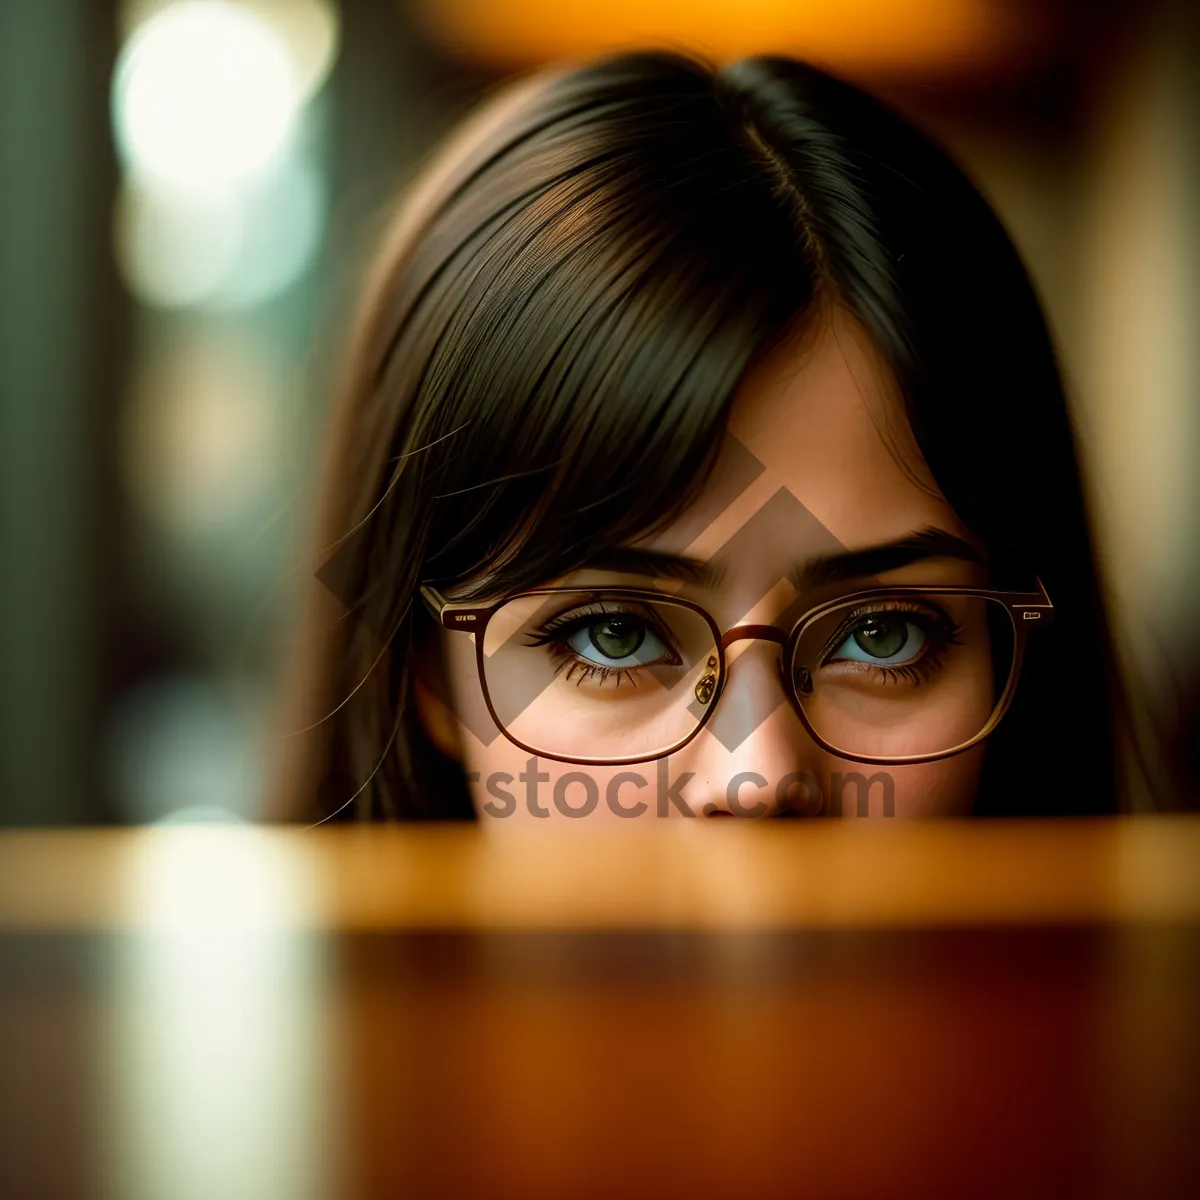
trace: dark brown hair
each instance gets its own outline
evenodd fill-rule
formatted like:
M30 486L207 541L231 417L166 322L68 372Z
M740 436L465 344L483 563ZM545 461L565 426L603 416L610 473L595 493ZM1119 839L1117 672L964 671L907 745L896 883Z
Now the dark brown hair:
M319 562L285 683L289 706L269 815L471 818L463 771L433 749L414 715L412 658L433 627L415 595L428 580L464 599L536 585L576 567L594 546L623 543L669 522L693 497L714 462L733 395L749 363L832 296L859 320L891 367L918 443L944 495L997 563L1042 576L1058 616L1029 659L1015 702L989 743L977 813L1106 812L1119 807L1114 745L1125 707L1101 596L1068 407L1040 303L1013 245L985 200L942 149L876 98L814 66L780 56L746 59L720 70L685 54L659 51L622 54L524 79L485 105L407 195L366 294L347 384L332 419L318 535ZM1045 775L1064 752L1072 766L1069 780Z

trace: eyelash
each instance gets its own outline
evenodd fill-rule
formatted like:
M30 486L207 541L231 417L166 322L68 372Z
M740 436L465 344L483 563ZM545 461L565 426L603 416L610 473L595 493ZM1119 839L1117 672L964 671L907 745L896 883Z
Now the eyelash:
M614 668L582 660L565 644L570 635L583 628L597 615L627 614L646 622L647 627L672 654L676 654L667 636L656 624L641 614L622 608L605 608L602 603L588 610L575 609L550 619L537 629L526 644L531 647L546 645L552 655L559 660L558 671L566 665L565 680L577 674L577 686L587 679L598 678L601 685L609 678L614 678L619 688L622 675L635 687L637 683L629 667Z
M939 610L935 615L923 609L895 603L858 612L845 619L823 649L821 656L822 665L828 661L828 655L843 644L863 617L888 612L901 612L911 617L933 643L914 664L884 665L860 664L882 675L884 683L906 680L916 687L931 679L944 665L946 649L951 645L958 645L963 628ZM619 688L622 676L635 687L636 681L629 667L614 668L582 660L565 644L570 635L586 625L595 616L630 612L623 608L612 609L598 605L585 611L574 610L550 619L536 630L527 645L532 646L546 645L553 656L559 660L557 671L566 666L565 679L577 677L577 686L588 679L598 679L601 685L611 677ZM651 622L647 621L648 628L670 649L670 639ZM630 613L640 619L647 620L640 614Z
M830 653L840 647L853 632L856 624L864 617L889 612L899 612L915 618L914 622L934 643L933 648L925 652L915 664L883 665L860 664L884 675L883 683L907 679L915 688L932 678L944 664L946 651L950 645L962 645L959 639L964 627L955 623L940 609L935 613L897 603L884 606L861 610L846 618L835 633L827 641L821 653L821 665L826 664Z

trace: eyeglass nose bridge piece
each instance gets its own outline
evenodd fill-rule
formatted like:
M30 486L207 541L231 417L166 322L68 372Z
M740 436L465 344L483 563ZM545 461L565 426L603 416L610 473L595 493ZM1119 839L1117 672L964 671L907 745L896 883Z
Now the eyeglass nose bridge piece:
M721 637L720 646L723 651L736 642L744 640L763 640L772 642L782 647L787 643L787 635L776 626L756 624L748 624L733 627Z
M788 634L777 626L758 624L746 624L731 628L720 638L720 647L722 654L733 644L740 641L755 640L767 641L785 649L789 640ZM801 694L809 694L812 690L812 676L806 667L800 667L791 681ZM786 690L788 686L788 672L782 654L778 666L780 677Z

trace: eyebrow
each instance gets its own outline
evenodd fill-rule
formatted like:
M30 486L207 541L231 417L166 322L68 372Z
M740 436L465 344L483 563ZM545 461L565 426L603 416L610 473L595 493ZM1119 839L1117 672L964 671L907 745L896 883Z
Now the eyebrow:
M588 559L583 569L628 574L653 578L675 579L712 589L719 587L724 571L722 566L688 556L639 547L613 547L598 551Z
M933 559L953 559L986 566L986 558L971 544L947 531L931 527L926 527L898 540L860 549L817 556L794 568L794 575L802 590L820 585L864 578L896 570L915 562Z
M919 561L948 558L986 566L986 558L970 543L944 530L926 527L899 539L859 549L820 554L793 566L791 577L802 591L821 585L865 578L895 570ZM710 563L692 557L639 547L614 547L596 552L586 563L586 569L657 578L677 579L711 589L719 588L724 572L723 565Z

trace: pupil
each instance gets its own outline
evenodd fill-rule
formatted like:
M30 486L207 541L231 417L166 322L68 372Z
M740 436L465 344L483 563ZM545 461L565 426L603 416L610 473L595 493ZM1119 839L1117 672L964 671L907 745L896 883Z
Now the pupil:
M856 642L862 650L875 657L886 658L892 657L902 649L907 639L905 622L894 619L876 619L865 625L855 632L854 637Z
M624 618L612 617L599 622L591 626L589 633L593 646L606 656L615 659L624 658L634 653L639 647L644 639L644 630L638 625Z

